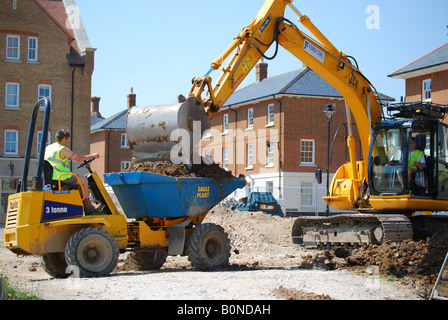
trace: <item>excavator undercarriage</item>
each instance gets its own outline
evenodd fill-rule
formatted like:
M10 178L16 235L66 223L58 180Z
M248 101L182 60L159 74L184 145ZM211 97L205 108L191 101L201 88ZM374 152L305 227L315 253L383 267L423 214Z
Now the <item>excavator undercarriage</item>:
M327 217L306 217L296 220L293 226L292 233L293 244L298 247L304 246L308 248L317 248L338 246L355 247L372 244L381 244L387 241L395 241L412 240L413 236L413 228L409 219L405 215L365 214L345 214Z

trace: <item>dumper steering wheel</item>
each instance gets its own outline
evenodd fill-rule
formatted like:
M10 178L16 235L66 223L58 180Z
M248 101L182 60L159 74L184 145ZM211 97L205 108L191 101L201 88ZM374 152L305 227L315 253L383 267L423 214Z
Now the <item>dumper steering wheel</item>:
M85 166L89 169L90 169L90 163L97 158L94 157L92 158L84 161L76 167L78 169Z

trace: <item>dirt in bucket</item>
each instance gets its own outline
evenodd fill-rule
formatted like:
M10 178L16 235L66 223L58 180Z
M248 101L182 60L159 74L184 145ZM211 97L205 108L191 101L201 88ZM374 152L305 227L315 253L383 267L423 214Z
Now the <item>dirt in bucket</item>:
M191 178L196 177L207 178L211 178L217 181L221 181L227 178L233 178L232 171L227 171L215 163L208 165L203 163L201 164L193 164L191 170L184 164L175 165L169 161L161 161L149 161L132 164L132 165L120 172L146 172L168 176L179 178Z

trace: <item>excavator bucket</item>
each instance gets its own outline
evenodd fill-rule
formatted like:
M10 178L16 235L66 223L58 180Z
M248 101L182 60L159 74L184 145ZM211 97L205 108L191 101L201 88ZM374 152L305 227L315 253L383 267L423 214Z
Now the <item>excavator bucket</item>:
M149 161L167 160L177 164L183 163L188 165L194 163L196 159L200 159L197 146L204 131L210 128L210 121L199 99L192 97L186 98L180 94L174 104L144 107L133 107L128 110L126 121L126 128L128 141L132 154L134 163Z

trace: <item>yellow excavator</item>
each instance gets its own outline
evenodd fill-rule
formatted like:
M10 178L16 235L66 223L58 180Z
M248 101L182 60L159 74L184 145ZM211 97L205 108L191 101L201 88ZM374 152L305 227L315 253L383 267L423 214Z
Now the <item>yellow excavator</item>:
M430 212L442 211L448 209L448 168L447 143L448 127L440 121L444 117L448 107L425 103L407 103L390 106L386 115L376 89L358 68L356 60L340 51L323 35L307 16L303 14L292 4L293 0L267 0L254 20L237 35L229 47L212 63L209 71L204 76L195 78L188 97L179 96L173 104L168 105L131 108L127 116L127 133L135 162L148 160L167 159L180 155L184 163L190 163L193 158L198 136L210 127L210 122L260 59L274 59L280 45L333 86L344 97L349 112L347 145L351 159L337 170L325 201L334 208L357 213L331 217L306 217L297 219L293 226L292 235L294 244L315 247L331 245L355 245L412 239L415 230L430 234L447 226L445 217L424 215L415 217L419 211ZM426 168L416 173L417 178L408 174L410 144L415 136L426 161ZM313 36L308 35L283 16L287 6L298 15L298 20ZM362 157L357 161L355 139L350 130L352 116L358 128ZM221 68L221 74L216 83L212 84L211 72ZM180 138L172 133L180 129L185 131L191 139ZM266 51L274 45L275 49L274 57L266 57ZM173 147L181 141L185 148L180 151ZM227 66L221 66L228 59Z

